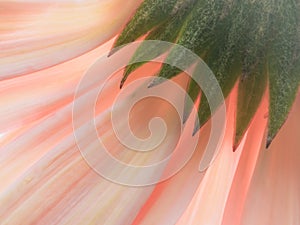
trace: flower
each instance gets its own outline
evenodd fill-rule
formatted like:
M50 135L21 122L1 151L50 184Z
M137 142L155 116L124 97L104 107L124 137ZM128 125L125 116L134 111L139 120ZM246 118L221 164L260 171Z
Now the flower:
M176 148L183 156L190 147L192 137L180 133L180 123L172 106L156 99L146 99L138 104L133 110L129 120L133 132L143 138L149 136L149 130L145 129L150 119L156 116L164 118L168 129L166 137L157 149L146 154L139 152L128 151L120 144L113 131L110 119L115 98L120 91L119 86L123 71L118 71L106 84L96 79L91 80L75 93L76 88L85 73L98 57L110 49L115 39L105 42L119 31L126 19L140 2L134 1L126 1L120 10L120 1L58 1L25 3L20 0L2 4L4 22L0 22L0 27L5 28L0 44L6 50L1 53L1 73L0 91L1 95L0 128L2 135L0 139L0 217L3 224L190 224L298 224L300 220L299 215L299 181L298 176L300 155L298 135L300 122L298 117L300 108L298 96L288 120L267 152L263 147L266 134L269 93L265 93L252 121L236 151L232 151L235 133L235 118L238 90L237 86L231 91L226 101L227 111L227 125L220 152L208 169L204 172L199 172L198 167L210 134L210 123L206 124L200 131L200 138L193 156L180 171L168 179L155 185L139 187L124 186L110 181L100 176L87 163L78 149L78 142L95 159L95 163L109 169L112 174L121 172L105 161L98 157L97 140L88 132L88 110L91 106L87 100L97 92L99 87L105 88L95 106L95 124L99 134L111 155L124 162L139 165L150 164L162 159L172 151L181 135L184 144ZM158 66L152 63L139 68L129 79L136 80L146 74L152 74L158 71ZM121 112L129 103L132 95L142 92L138 88L128 92L117 106L116 110ZM190 81L183 74L172 80L184 88ZM81 110L76 116L75 132L78 136L74 137L72 111L75 102ZM140 176L142 180L157 175L139 172L130 174L129 179ZM131 136L126 132L127 121L123 120L119 125L123 136ZM186 129L194 127L192 118L187 121ZM105 66L100 68L102 72L109 69ZM128 176L125 170L119 175ZM119 14L115 15L115 10L119 8ZM117 19L113 22L106 17L112 18ZM44 18L40 22L35 18ZM169 91L170 97L175 94Z

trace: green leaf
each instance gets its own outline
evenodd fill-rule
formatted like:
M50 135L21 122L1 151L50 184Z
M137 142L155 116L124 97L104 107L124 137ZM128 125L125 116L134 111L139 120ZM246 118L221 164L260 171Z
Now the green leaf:
M185 99L185 102L183 116L183 122L184 124L187 120L192 111L192 109L196 100L200 93L200 88L197 83L196 83L194 79L191 78L189 82L187 90L187 94L186 98L191 98L192 102Z
M165 22L153 30L147 35L146 40L158 40L170 42L175 42L177 38L183 23L190 12L191 8L195 5L195 1L189 2L184 2L190 4L182 4L177 7L179 7L177 11L171 19ZM149 59L149 61L159 56L161 52L164 52L168 50L165 44L164 44L150 48L149 45L141 43L141 44L134 54L130 62L130 63L139 59L140 58L145 58ZM128 76L135 70L147 62L148 61L143 62L135 63L128 65L125 69L122 81L121 82L121 87L122 87Z
M245 39L246 31L248 28L248 24L245 9L239 5L234 5L230 15L228 16L227 21L223 22L228 26L224 26L222 22L220 29L224 34L216 36L219 37L215 41L214 46L210 47L210 51L205 56L204 60L209 67L213 72L223 92L224 98L226 98L232 89L238 77L242 72L241 49L245 44ZM194 132L197 132L203 124L207 122L211 116L211 110L213 114L216 108L210 109L210 107L204 92L203 92L199 106L198 113L200 125L196 121ZM216 105L220 105L223 103L218 101ZM225 29L229 29L226 34Z
M172 13L176 12L176 3L179 2L181 3L182 0L145 0L140 6L137 10L134 15L124 28L122 32L118 37L114 44L114 48L127 44L134 41L141 36L145 34L155 27L161 24L166 20L172 16ZM113 49L110 55L114 53Z
M286 120L287 116L295 99L297 91L299 86L300 74L299 66L300 62L299 58L300 56L299 21L299 5L296 5L295 1L290 0L288 1L280 1L281 4L278 3L274 20L274 34L273 47L270 52L269 63L270 95L269 118L267 147L268 147Z
M269 145L286 119L296 95L300 80L300 4L299 0L278 0L274 1L268 0L264 1L254 0L189 0L196 3L184 13L183 20L176 18L181 8L188 0L169 1L146 0L120 36L116 44L127 43L149 32L147 39L162 40L174 42L187 48L203 58L213 72L222 90L224 97L228 96L239 77L240 81L239 87L235 144L238 144L249 125L258 107L265 88L268 82L270 96L268 145ZM196 62L187 57L187 51L178 52L174 46L167 57L166 61L172 64L164 64L157 78L148 86L153 86L180 73L179 67L184 70ZM207 89L204 84L198 111L200 122L195 124L195 134L199 129L201 125L205 123L216 109L223 102L219 102L210 110L205 94L211 95L214 90ZM196 83L190 82L188 92L194 102L201 91ZM149 50L141 47L136 55L148 52L152 58L158 56ZM124 81L129 73L143 63L130 66L126 69ZM191 105L186 105L185 114L186 119L190 115ZM198 81L197 65L193 77ZM166 14L161 12L167 8ZM150 7L145 7L148 3Z
M238 146L245 133L251 122L259 106L267 86L267 75L264 62L260 62L253 71L252 71L246 76L242 76L239 82L238 93L238 98L236 120L236 127L234 145L234 150Z
M216 78L218 81L224 96L224 98L226 98L234 86L239 74L241 73L241 61L240 63L237 57L234 62L229 66L228 67L228 71L222 74L216 75ZM202 93L201 98L198 110L199 124L196 121L195 124L194 133L196 133L200 128L203 125L208 121L211 116L211 114L214 113L217 108L216 107L211 109L204 91ZM223 102L217 102L216 105L220 106Z
M239 80L237 109L236 120L236 127L234 143L234 150L238 146L250 124L259 106L267 86L266 55L269 37L271 35L270 28L270 13L264 11L269 7L267 1L255 1L248 9L252 16L253 15L249 22L250 28L248 32L247 38L243 52L243 72Z
M177 44L181 45L201 56L209 46L213 44L214 36L216 28L220 21L223 19L221 15L227 10L225 10L228 6L224 3L227 1L213 0L211 1L198 1L188 18L184 24L181 31L178 39ZM183 52L179 55L177 51L171 51L168 57L168 61L174 62L174 65L181 66L182 68L186 68L192 64L193 60L189 59L187 52ZM165 63L157 76L169 79L177 75L182 71L176 67Z

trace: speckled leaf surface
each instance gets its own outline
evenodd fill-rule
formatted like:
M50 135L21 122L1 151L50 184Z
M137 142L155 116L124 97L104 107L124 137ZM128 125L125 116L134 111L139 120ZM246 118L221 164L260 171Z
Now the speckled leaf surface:
M270 98L269 107L268 146L284 123L287 117L299 88L300 74L300 31L300 0L201 0L197 1L185 0L178 1L170 0L163 1L153 0L147 0L142 4L119 37L116 45L127 43L134 40L144 34L149 33L145 39L169 41L183 46L192 51L202 58L213 72L222 90L224 97L228 96L237 81L239 82L235 145L239 143L249 126L260 104L262 97L268 85ZM187 56L187 52L179 53L170 49L164 49L168 52L167 61L174 64L164 64L157 76L163 78L171 79L182 71L173 65L187 68L194 63ZM187 88L187 94L195 101L201 91L201 98L198 110L200 124L196 122L194 132L197 132L200 128L211 117L211 110L204 93L192 80ZM147 53L153 58L157 57L156 53L141 46L136 55ZM124 80L135 69L143 63L127 67ZM190 115L191 105L186 105L185 118ZM163 79L155 79L149 86L158 85ZM188 2L193 2L192 7L186 7ZM183 11L181 5L186 5ZM195 71L194 77L199 76Z

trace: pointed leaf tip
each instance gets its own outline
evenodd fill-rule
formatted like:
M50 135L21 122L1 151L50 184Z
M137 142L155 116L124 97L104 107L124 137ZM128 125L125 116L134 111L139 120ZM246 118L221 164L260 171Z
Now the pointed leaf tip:
M198 82L195 82L193 78L191 78L188 85L187 94L184 101L183 121L183 123L184 125L191 113L195 103L198 97L200 92L200 88L197 83Z
M272 48L269 55L269 83L270 97L268 130L269 136L267 146L269 146L271 142L284 124L287 118L297 94L300 78L300 54L299 29L298 31L299 23L298 17L299 17L300 4L295 7L293 1L287 1L284 7L278 7L275 15L274 28L276 32L272 41Z
M196 132L199 132L200 128L200 124L196 122L195 127L194 125L194 129L192 135L193 136L194 136L198 133Z
M273 140L272 137L268 136L267 138L266 145L266 149L270 149L269 148Z
M239 144L235 145L237 144L233 145L232 150L234 152L236 152L237 148L238 148Z
M107 56L108 58L112 56L113 54L117 52L118 48L112 48L109 52Z
M238 146L244 136L252 121L261 102L263 96L267 87L267 74L264 68L265 68L263 61L260 65L257 65L255 69L249 73L246 77L241 77L238 88L238 97L236 119L236 127L235 134L234 145Z
M159 77L155 77L148 85L147 87L150 88L152 88L164 82L166 79Z
M121 81L121 82L119 86L120 89L122 89L124 84L125 83Z
M183 125L186 123L189 117L189 113L186 112L186 110L184 110L183 115L183 120L182 121Z
M128 69L128 65L125 69L125 71L124 71L122 79L120 83L120 89L123 87L128 77L131 73L130 69Z

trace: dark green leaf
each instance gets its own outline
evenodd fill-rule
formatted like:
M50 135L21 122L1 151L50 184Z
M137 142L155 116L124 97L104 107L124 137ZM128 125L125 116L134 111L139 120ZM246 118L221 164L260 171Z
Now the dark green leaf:
M179 2L181 3L181 0L145 0L140 6L137 10L134 15L131 19L127 24L122 32L118 37L114 44L114 48L127 44L134 41L141 36L145 34L155 27L162 23L171 16L174 11L176 11L176 3ZM114 50L113 51L109 54L113 54Z
M192 109L194 106L194 104L198 97L200 92L200 88L196 82L191 78L188 85L187 94L188 96L185 98L191 98L192 102L185 99L184 111L183 116L183 122L184 124L187 120L189 116L192 111Z
M218 81L223 93L225 99L232 89L238 77L242 72L241 49L244 44L246 31L248 27L245 15L247 15L244 8L239 5L235 5L236 8L233 9L226 22L227 26L221 26L219 30L228 29L227 34L224 30L224 35L219 35L217 40L215 40L214 46L210 47L209 51L205 56L204 60L213 72L215 76ZM207 122L211 115L211 110L214 112L216 109L210 109L210 107L204 91L199 105L198 113L200 125L196 123L195 126L195 133L199 130L201 126ZM218 102L216 105L222 104L222 102Z
M224 14L227 8L226 1L222 0L214 0L210 1L198 1L182 28L178 39L177 44L181 45L201 56L201 54L205 52L213 42L214 39L213 36L217 26L222 19L223 19L222 14ZM168 57L168 61L174 62L173 64L181 67L186 68L192 64L193 60L189 59L187 52L183 52L179 54L177 51L171 51ZM164 64L158 76L166 78L171 78L177 75L182 71L176 67L168 64Z
M290 0L288 1L280 1L281 4L276 5L276 12L274 19L274 34L273 47L270 53L269 62L270 95L269 121L267 146L269 146L271 142L278 132L281 127L285 122L294 100L299 86L300 74L299 66L300 62L299 58L300 56L299 21L299 5L296 5L295 1Z
M253 118L260 104L261 100L266 88L267 82L266 59L265 61L270 33L270 14L264 11L270 8L268 1L256 1L247 8L252 16L253 15L249 22L250 29L246 38L245 47L242 53L243 55L243 72L239 82L236 121L236 127L234 145L235 150L243 137Z
M238 99L236 119L236 128L234 144L234 150L238 146L248 127L260 104L263 95L266 89L267 83L267 73L264 67L265 66L264 62L260 62L255 69L245 76L242 76L239 82L238 93Z
M188 4L184 4L177 6L179 7L177 11L171 19L165 22L156 28L147 35L146 40L158 40L170 42L175 42L177 38L183 23L193 7L196 1L189 1L183 2ZM159 56L161 52L167 51L169 49L164 44L150 48L149 45L141 43L140 47L136 51L131 61L135 61L141 58L145 58L145 57L149 59L149 61ZM135 70L148 61L143 62L135 63L128 65L125 69L121 85L122 86L129 75Z

